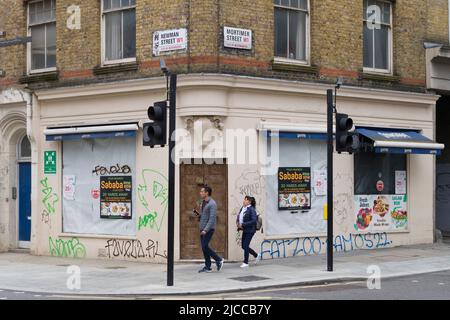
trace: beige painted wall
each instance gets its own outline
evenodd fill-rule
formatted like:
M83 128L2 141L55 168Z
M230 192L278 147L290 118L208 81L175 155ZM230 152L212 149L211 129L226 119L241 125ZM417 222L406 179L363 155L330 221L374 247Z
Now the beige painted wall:
M12 187L18 187L17 153L18 144L26 133L26 105L28 97L26 93L16 89L0 90L0 251L6 251L12 248L17 248L18 244L18 199L12 199Z

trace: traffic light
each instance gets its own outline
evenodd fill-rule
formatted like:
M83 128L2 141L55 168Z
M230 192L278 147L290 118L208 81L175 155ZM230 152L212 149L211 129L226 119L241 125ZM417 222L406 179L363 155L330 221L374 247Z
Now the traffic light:
M152 149L155 145L159 145L162 147L167 144L167 101L154 102L153 106L148 107L148 118L154 122L145 123L143 126L143 146L150 146Z
M350 153L354 152L353 147L358 147L356 141L359 137L349 132L353 126L353 119L349 118L347 114L340 113L336 113L336 150L338 153L345 152L350 152Z

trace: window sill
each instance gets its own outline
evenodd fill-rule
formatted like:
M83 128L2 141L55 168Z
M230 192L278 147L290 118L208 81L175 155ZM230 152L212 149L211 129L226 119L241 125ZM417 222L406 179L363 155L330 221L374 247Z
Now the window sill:
M360 74L360 79L363 80L381 81L386 82L399 82L401 77L393 75L389 73L379 73L366 71L362 71Z
M136 71L138 70L138 64L135 60L130 62L126 62L114 64L108 64L100 66L94 67L93 70L94 75L102 75L106 74L123 72Z
M54 81L58 80L59 72L55 69L56 70L36 73L38 72L31 73L27 75L23 75L23 76L19 78L19 83L24 84L41 82Z
M319 69L317 66L313 66L306 63L307 62L295 61L297 60L279 59L275 58L272 63L272 69L276 71L293 71L297 72L308 73L317 74Z

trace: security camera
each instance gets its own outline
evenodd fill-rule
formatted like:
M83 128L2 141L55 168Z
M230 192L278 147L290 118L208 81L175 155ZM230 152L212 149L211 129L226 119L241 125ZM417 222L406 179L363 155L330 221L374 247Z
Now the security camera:
M164 71L162 72L166 74L168 73L168 69L167 67L164 59L160 59L160 67L161 71Z
M342 77L338 77L336 81L336 88L339 89L343 84L343 79Z

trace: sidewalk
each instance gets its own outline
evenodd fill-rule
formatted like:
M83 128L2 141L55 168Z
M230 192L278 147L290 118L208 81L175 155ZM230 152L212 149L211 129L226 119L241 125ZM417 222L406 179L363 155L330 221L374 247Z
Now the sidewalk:
M382 278L394 277L450 270L450 244L433 244L373 250L364 250L335 254L334 265L335 272L326 272L326 256L304 256L293 258L264 260L246 270L241 270L238 263L226 263L222 271L205 274L197 274L200 264L175 264L175 286L166 287L166 265L108 260L80 260L46 257L38 257L20 253L0 253L0 289L41 293L99 295L159 295L182 294L204 294L296 285L303 285L330 282L364 280L369 276L366 269L370 265L379 265ZM66 285L69 276L66 272L69 265L78 265L81 269L81 290L69 290ZM246 278L248 276L256 276L261 278Z

